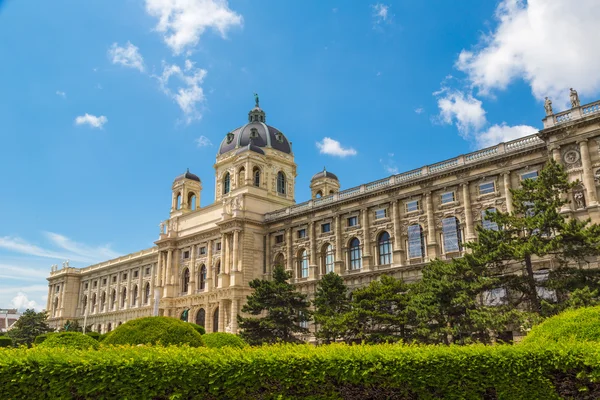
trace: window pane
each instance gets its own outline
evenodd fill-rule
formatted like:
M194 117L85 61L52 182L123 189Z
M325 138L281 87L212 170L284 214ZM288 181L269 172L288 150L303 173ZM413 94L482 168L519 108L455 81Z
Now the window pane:
M334 254L333 249L331 245L328 245L325 252L325 273L333 272L334 270Z
M356 226L358 223L358 218L355 216L353 217L348 218L348 225L349 227Z
M421 225L412 225L408 227L408 242L409 258L424 257L424 241L422 233Z
M406 203L406 211L408 212L417 211L419 208L419 204L418 200L414 200L416 201L411 201Z
M521 175L521 179L523 180L528 179L537 179L538 175L538 171L530 171L532 172L528 172Z
M460 238L460 233L458 224L458 220L454 217L449 217L442 220L442 228L444 243L444 248L446 253L451 252L460 251L461 247Z
M322 224L322 232L325 233L330 232L331 228L330 223L324 223L326 224Z
M384 232L380 235L378 244L379 250L379 265L384 265L391 264L391 243L389 234L386 232Z
M362 266L362 256L360 246L360 242L357 238L353 238L350 243L350 269L353 270L360 269Z
M379 209L375 211L375 219L381 219L386 217L387 213L387 209Z
M455 201L455 199L454 192L446 192L441 195L441 203L444 204L449 203Z
M308 254L306 250L303 250L301 254L301 258L300 263L301 263L300 267L301 271L301 277L303 278L307 278L309 274L309 269Z
M493 182L487 182L489 183L484 183L479 185L479 193L482 194L494 193L495 191L495 183Z
M482 227L487 230L498 230L498 226L497 223L490 221L486 219L486 212L493 213L491 212L496 212L496 208L489 208L486 210L482 211Z

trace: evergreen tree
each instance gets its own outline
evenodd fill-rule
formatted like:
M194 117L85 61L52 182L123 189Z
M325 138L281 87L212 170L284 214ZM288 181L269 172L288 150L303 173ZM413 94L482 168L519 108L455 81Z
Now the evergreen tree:
M327 343L335 342L336 339L343 337L345 330L345 326L343 322L344 314L348 312L350 308L350 300L348 294L348 290L342 278L334 272L330 272L324 276L318 283L313 304L315 309L314 314L314 320L317 327L315 337Z
M287 342L300 342L296 334L308 334L308 330L300 325L310 320L309 304L305 295L297 292L294 286L287 281L292 277L282 266L275 266L272 280L255 279L248 284L255 291L247 297L247 302L240 311L260 317L242 317L238 315L238 321L241 332L240 336L250 344L254 345L266 343Z
M47 323L47 315L45 311L39 313L32 309L27 309L15 323L11 329L6 334L13 340L13 344L18 346L23 345L31 346L36 336L54 331Z
M495 212L487 214L486 219L497 224L499 229L485 229L477 227L479 241L466 244L478 264L485 265L488 269L488 274L502 276L501 286L507 290L507 300L513 308L523 305L533 312L539 314L545 313L542 307L543 299L549 293L538 288L542 285L558 290L559 301L565 301L570 291L592 284L597 285L598 271L592 271L582 267L586 257L600 255L600 225L590 225L590 221L581 221L573 218L567 220L560 212L561 207L568 203L565 196L578 182L569 183L564 168L551 159L537 178L523 180L520 188L511 189L514 211L510 213ZM545 283L536 281L533 264L535 259L550 256L558 267Z
M412 335L408 326L408 318L407 307L409 296L409 286L402 281L383 274L379 280L373 281L366 287L357 289L352 293L351 311L344 315L344 321L347 341L363 341L371 343L395 342L401 340L408 341Z

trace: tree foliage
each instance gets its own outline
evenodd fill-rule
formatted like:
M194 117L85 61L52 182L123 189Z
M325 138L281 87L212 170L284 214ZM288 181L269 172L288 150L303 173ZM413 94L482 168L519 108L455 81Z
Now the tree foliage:
M47 323L47 315L45 311L37 312L32 309L27 309L14 324L12 328L6 333L12 340L15 346L24 345L31 346L37 336L54 331Z
M344 316L350 309L350 300L348 290L342 278L334 272L330 272L324 276L318 283L313 303L314 307L314 319L316 326L316 330L315 337L327 343L331 343L344 336L345 331Z
M241 332L240 336L250 344L257 344L281 342L296 342L300 341L297 334L308 334L308 330L300 324L310 320L311 314L309 310L309 303L304 295L296 291L295 286L287 281L292 277L282 266L276 266L273 271L272 280L255 279L248 284L255 291L247 297L247 303L243 306L241 311L257 317L243 317L238 315L238 321Z

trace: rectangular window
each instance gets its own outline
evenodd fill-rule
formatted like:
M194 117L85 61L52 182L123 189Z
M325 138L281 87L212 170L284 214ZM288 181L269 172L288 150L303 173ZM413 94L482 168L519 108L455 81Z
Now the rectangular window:
M216 250L219 251L221 250L221 243L219 242L217 243L216 244Z
M321 225L321 229L322 233L327 233L331 231L331 224L329 223L325 223Z
M86 282L84 286L84 289L87 290L89 286L89 283Z
M450 203L455 201L455 194L452 190L452 192L446 192L441 195L441 204L445 204Z
M58 293L60 289L60 286L58 285L56 285L55 289L55 293L56 291Z
M484 291L482 294L483 300L484 305L489 306L496 306L500 305L505 304L506 300L506 288L495 288L488 291Z
M442 220L442 227L443 239L444 251L447 253L461 251L461 239L460 228L456 217L449 217Z
M117 279L116 275L115 277L114 275L112 278L112 283L116 283Z
M411 212L420 210L419 209L419 201L417 200L413 200L415 201L410 201L406 203L406 212Z
M479 185L479 194L483 194L494 193L495 191L495 183L493 182L486 182L488 183L483 183Z
M306 229L301 229L297 231L297 237L300 238L306 238Z
M127 279L127 273L123 273L123 275L122 279L125 280Z
M349 217L347 220L347 226L350 227L357 226L358 224L358 217L356 216L352 216L354 217Z
M99 282L95 281L93 283L93 288L97 288L97 283Z
M537 179L538 175L538 171L532 171L522 174L521 175L521 180L532 179Z
M139 270L138 272L137 270L133 272L133 277L136 278L139 276Z
M202 247L200 247L199 250L199 254L201 255L205 255L206 253L206 247L204 246Z
M102 285L106 285L107 283L107 278L103 278L102 283Z
M491 221L487 219L486 218L487 213L495 213L497 209L493 208L488 208L487 210L483 210L482 213L482 225L483 229L489 230L493 230L497 231L498 230L498 226L496 222Z
M151 268L149 267L147 267L145 271L145 275L150 275L150 272Z
M190 255L190 252L188 251L184 251L183 256L184 259L189 259Z
M282 234L278 235L276 235L275 238L275 243L278 244L283 243L284 241L284 235Z
M409 225L408 228L408 246L409 258L417 258L424 257L424 240L422 232L422 229L420 225Z
M375 211L375 218L376 220L386 218L387 216L387 209L385 208L381 209L379 209Z

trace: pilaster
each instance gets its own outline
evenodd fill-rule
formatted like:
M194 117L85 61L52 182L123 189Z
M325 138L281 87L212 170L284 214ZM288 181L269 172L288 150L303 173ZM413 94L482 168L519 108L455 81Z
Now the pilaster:
M435 219L433 211L432 193L428 192L426 195L426 208L428 229L427 246L427 255L430 261L437 257L437 244L435 226Z

